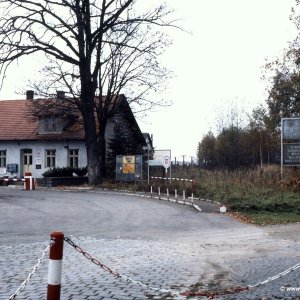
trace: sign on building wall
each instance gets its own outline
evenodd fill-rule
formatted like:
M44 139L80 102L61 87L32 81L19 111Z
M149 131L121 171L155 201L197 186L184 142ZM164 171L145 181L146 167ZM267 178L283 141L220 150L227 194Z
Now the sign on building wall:
M36 169L41 169L41 164L42 166L41 159L41 153L42 152L38 151L36 153L35 159Z
M135 181L142 180L143 159L142 155L120 155L116 156L116 180L123 181Z

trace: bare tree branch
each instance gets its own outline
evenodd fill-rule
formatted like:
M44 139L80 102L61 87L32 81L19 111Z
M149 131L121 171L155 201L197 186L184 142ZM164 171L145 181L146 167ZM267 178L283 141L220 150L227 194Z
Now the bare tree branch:
M65 101L77 106L81 113L84 126L88 161L88 171L91 183L96 183L101 177L101 171L105 158L105 138L104 134L108 118L114 109L120 94L125 92L130 94L129 104L138 107L140 111L166 104L157 97L154 101L147 99L147 94L151 91L157 91L164 86L165 79L171 74L160 65L158 58L170 43L167 36L163 31L164 27L177 28L176 23L170 19L172 12L163 4L146 12L141 13L135 12L136 0L0 0L1 11L0 16L0 75L2 84L7 71L13 62L29 55L43 53L49 64L42 70L47 79L32 84L41 95L54 95L56 90L66 90L69 96Z

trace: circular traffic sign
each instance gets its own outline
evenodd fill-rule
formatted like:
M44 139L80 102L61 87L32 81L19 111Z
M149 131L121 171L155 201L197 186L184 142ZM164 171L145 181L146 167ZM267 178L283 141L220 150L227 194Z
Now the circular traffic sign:
M169 168L171 164L171 160L169 156L164 156L163 161L163 165L166 169Z

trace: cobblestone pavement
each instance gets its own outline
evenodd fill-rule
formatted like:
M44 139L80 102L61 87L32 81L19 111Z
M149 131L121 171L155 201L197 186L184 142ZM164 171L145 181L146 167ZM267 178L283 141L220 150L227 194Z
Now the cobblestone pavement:
M179 291L194 290L219 290L227 287L252 285L271 276L275 275L300 262L300 239L299 234L300 224L259 228L250 225L240 224L224 215L194 212L190 207L180 207L183 218L190 218L192 227L196 225L194 218L204 219L203 228L197 227L173 235L161 234L134 235L109 237L105 236L72 233L70 237L75 243L106 265L124 275L154 287ZM65 242L62 283L62 299L86 299L90 300L113 299L185 299L147 289L127 282L104 271L89 261ZM26 277L47 244L46 239L36 242L29 238L18 241L18 235L15 242L0 243L0 300L8 299ZM300 291L286 291L287 287L300 287L300 268L284 277L252 290L235 295L215 297L219 299L300 299ZM46 299L48 259L47 257L26 288L16 299ZM145 200L144 206L151 205L166 208L164 203ZM180 215L176 215L179 225L190 221L181 219ZM173 214L177 204L171 204L167 207ZM85 199L92 197L84 194ZM44 194L44 201L48 201ZM194 297L193 299L206 299Z
M216 290L226 287L251 284L276 274L299 262L299 257L294 257L295 253L300 251L298 244L288 257L272 248L271 254L260 256L245 245L241 245L242 249L252 254L245 259L238 254L237 245L222 242L220 246L202 242L143 240L128 240L118 239L114 240L98 239L92 237L71 237L75 242L87 251L96 256L103 263L122 274L141 281L154 287L184 291L194 285L203 289ZM65 244L64 255L62 285L62 299L167 299L176 298L165 294L160 294L121 280L104 271L89 261L67 244ZM1 256L0 262L1 274L0 278L1 286L0 300L8 299L10 295L20 284L35 262L34 258L39 257L42 249L46 246L46 243L32 243L10 246L0 246ZM296 299L300 292L285 292L280 290L282 286L299 287L299 275L296 271L283 278L263 286L240 294L217 298L221 299L260 299L264 296L269 295L270 299ZM29 284L17 299L46 299L47 265L47 258ZM228 262L225 253L231 250L238 255L236 259L229 255ZM276 246L270 241L268 247ZM284 244L278 244L277 247L282 248Z

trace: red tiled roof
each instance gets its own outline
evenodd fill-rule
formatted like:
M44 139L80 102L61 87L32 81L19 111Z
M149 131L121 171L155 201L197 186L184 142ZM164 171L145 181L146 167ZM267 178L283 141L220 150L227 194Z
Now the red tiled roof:
M4 141L13 140L71 140L78 139L82 140L84 137L82 126L72 126L65 129L62 133L48 134L39 134L38 131L39 126L37 118L33 118L28 104L28 100L7 100L5 101L0 101L0 140Z

